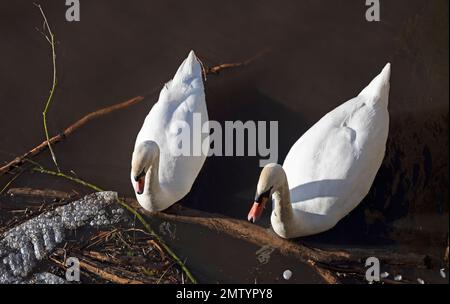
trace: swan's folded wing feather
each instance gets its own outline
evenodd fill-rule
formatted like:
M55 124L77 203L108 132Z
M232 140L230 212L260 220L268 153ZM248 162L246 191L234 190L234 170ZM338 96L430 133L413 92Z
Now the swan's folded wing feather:
M352 114L352 109L357 108L356 104L342 108L339 107L329 113L320 120L314 125L293 145L286 158L283 166L287 172L288 177L294 184L289 187L293 187L297 184L314 180L345 178L352 163L359 153L357 143L359 135L357 129L348 121Z
M190 189L206 158L206 156L202 154L201 145L204 139L208 135L202 133L202 125L208 120L208 116L205 98L203 91L198 91L194 94L190 94L184 98L172 112L168 125L163 132L165 145L162 165L167 167L164 171L168 175L161 179L162 183L166 181L171 183L173 189ZM186 137L181 136L183 131ZM176 153L182 153L182 155L177 155Z

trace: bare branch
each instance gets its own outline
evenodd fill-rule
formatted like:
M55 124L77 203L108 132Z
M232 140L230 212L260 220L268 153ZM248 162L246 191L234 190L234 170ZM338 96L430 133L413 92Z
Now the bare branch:
M42 114L43 116L43 125L47 143L51 156L56 167L59 172L60 170L57 161L56 156L51 145L48 129L47 122L47 113L51 103L56 87L57 83L56 66L56 55L55 46L54 35L51 29L46 16L43 10L41 5L34 3L34 4L40 11L44 21L44 31L47 30L48 32L48 37L43 31L41 33L51 45L52 62L53 68L53 73L52 86Z

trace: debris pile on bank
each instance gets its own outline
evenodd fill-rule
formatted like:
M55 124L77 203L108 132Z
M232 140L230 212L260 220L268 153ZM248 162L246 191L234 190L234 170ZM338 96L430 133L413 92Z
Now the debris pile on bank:
M0 237L0 284L20 283L47 284L78 283L78 281L66 281L66 272L70 267L69 258L75 258L79 263L80 283L117 283L122 284L183 283L185 278L182 270L169 254L167 254L156 237L141 228L120 203L116 192L97 192L67 203L67 199L76 199L67 193L62 194L53 190L39 190L27 188L14 188L7 192L13 200L12 205L18 209L11 209L11 202L3 214L6 218L0 219L0 228L8 227ZM30 205L25 203L25 197L35 203Z
M46 212L15 227L6 232L0 242L0 283L18 283L22 282L32 273L33 269L55 249L57 245L64 241L67 230L74 230L89 224L92 226L99 226L112 224L116 224L124 220L124 210L116 207L108 209L113 203L117 201L117 193L113 192L100 192L91 194L72 203L58 207L55 210ZM49 275L41 274L33 279L38 282L50 282L55 279Z

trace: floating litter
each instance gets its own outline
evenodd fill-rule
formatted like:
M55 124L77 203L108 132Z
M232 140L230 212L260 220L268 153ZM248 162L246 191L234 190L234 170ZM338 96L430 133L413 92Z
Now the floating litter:
M420 284L425 284L425 281L423 279L419 278L418 277L417 282Z
M25 283L61 283L63 279L48 273L35 274L31 279L28 279L33 270L45 257L49 256L57 246L63 242L66 234L70 230L74 230L88 224L92 225L106 225L118 223L125 219L122 216L117 214L117 209L115 215L111 215L109 206L117 201L117 193L113 192L98 192L86 196L66 205L60 206L30 219L18 225L3 233L0 240L0 284ZM102 219L98 218L103 215Z
M285 280L289 280L292 276L292 271L289 270L285 270L283 273L283 277Z
M33 276L27 283L26 281L27 284L31 283L36 284L65 284L66 282L64 279L53 274L46 272L42 272L44 273L38 273L34 275Z
M441 270L440 268L440 273L441 277L445 279L446 277L445 269L443 267Z
M395 281L401 281L402 279L402 275L396 275L394 278Z
M389 273L388 272L385 272L381 273L380 277L384 279L388 277L389 277Z

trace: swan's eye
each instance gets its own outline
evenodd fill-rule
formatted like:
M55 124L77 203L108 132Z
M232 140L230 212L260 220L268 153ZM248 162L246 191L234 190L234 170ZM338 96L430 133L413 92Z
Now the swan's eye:
M269 189L261 194L258 195L258 193L255 197L255 202L260 203L264 200L262 199L268 199L270 197L271 191L273 187L270 187Z
M140 178L141 178L146 175L145 168L144 168L140 174L134 177L134 178L136 182L140 180Z

